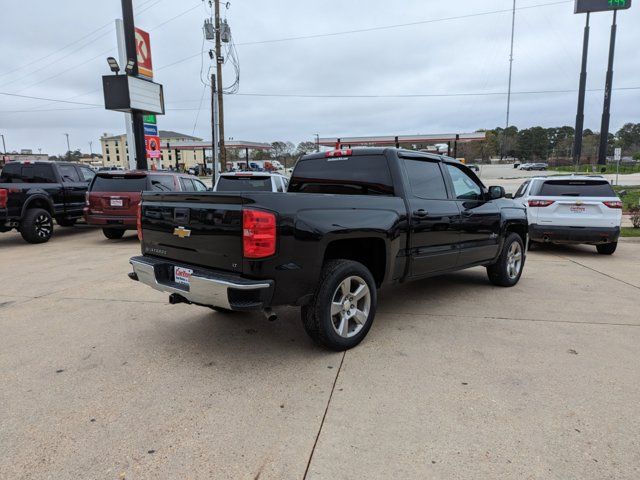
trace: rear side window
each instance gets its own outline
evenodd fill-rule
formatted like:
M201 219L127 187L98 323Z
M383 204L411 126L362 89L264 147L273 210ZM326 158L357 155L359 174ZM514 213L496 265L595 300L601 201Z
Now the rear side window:
M175 191L174 177L167 175L150 175L151 190L156 191Z
M448 199L444 180L439 166L437 162L425 160L418 160L408 159L404 161L413 194L419 197L427 199Z
M298 161L288 188L288 192L358 195L383 195L394 196L393 184L386 157L382 155L357 155L348 157L330 158L318 158Z
M59 165L59 172L63 182L73 183L74 182L81 182L80 177L75 167L71 165Z
M220 192L229 191L238 191L251 192L264 191L271 192L272 190L271 176L250 176L245 177L239 176L221 176L217 186L216 191Z
M611 185L605 180L598 181L588 180L553 180L551 181L545 181L541 186L538 193L535 195L542 196L560 196L583 197L617 197Z
M116 193L133 192L140 192L148 189L146 176L104 176L98 175L95 179L90 191L95 192L112 192Z
M0 178L0 183L55 183L55 176L51 165L43 164L28 165L16 163L14 164L7 164L2 171Z

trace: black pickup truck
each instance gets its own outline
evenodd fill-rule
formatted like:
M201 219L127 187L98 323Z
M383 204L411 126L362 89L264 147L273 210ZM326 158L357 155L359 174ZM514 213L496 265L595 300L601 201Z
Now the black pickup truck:
M24 240L30 243L40 243L47 242L53 234L53 217L62 226L73 226L78 219L82 217L87 189L95 174L89 167L72 163L38 161L40 162L11 162L6 164L0 174L0 232L6 232L15 228L20 232Z
M523 271L527 242L527 216L523 207L506 198L503 187L485 187L473 171L452 158L398 149L366 148L313 154L300 158L293 172L287 193L244 192L144 194L139 221L142 255L133 257L131 278L170 294L170 303L190 303L222 310L263 310L268 317L274 317L271 307L282 305L301 306L304 329L316 342L330 349L343 350L355 346L366 336L375 316L378 287L478 266L486 266L490 282L507 287L517 284Z

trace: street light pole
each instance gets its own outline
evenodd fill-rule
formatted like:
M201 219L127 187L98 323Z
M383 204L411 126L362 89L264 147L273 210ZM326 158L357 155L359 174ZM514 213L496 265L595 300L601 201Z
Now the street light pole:
M67 151L67 160L70 161L71 159L71 154L69 138L69 134L67 133L65 133L67 145L68 150Z

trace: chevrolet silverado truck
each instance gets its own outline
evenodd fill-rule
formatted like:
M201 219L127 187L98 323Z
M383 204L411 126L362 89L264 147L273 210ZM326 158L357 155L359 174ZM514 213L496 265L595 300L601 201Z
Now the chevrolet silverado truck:
M486 266L489 280L497 286L513 287L523 274L528 236L526 208L505 197L503 187L485 187L472 170L454 159L432 154L392 148L365 148L304 155L296 164L287 193L256 192L144 193L138 218L142 255L129 259L133 269L129 277L170 295L170 304L187 303L228 311L262 310L271 320L275 316L271 307L288 305L301 307L302 325L313 340L330 350L346 350L359 344L371 328L376 312L378 288L477 266Z
M59 226L70 227L82 217L86 193L95 173L88 167L74 163L41 161L33 162L7 162L0 174L0 232L6 232L15 229L19 231L25 241L34 244L47 242L53 234L53 218Z

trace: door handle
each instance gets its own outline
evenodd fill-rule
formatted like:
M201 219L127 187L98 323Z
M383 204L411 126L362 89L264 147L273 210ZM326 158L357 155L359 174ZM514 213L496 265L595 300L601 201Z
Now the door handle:
M420 209L413 212L413 216L421 218L427 217L428 216L428 212L427 211L423 209Z

